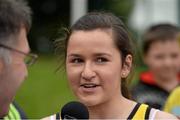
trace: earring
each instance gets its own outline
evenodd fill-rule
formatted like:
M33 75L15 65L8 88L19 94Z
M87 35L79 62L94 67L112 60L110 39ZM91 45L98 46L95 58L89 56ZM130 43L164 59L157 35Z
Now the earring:
M126 78L126 73L123 72L121 77L124 78Z

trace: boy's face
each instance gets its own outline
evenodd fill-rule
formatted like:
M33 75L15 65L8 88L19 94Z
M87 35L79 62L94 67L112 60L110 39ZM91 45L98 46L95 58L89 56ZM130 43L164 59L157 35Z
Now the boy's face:
M150 70L155 76L160 78L163 79L167 80L168 79L172 79L177 76L177 75L180 70L180 47L177 41L177 40L170 41L166 40L168 41L159 41L152 43L147 53L144 58L144 62L146 63Z

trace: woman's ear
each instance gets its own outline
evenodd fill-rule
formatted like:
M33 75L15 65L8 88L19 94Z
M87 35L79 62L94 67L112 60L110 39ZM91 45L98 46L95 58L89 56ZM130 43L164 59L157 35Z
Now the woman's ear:
M126 78L129 74L131 70L132 66L132 55L128 54L126 57L122 67L121 76L121 78Z

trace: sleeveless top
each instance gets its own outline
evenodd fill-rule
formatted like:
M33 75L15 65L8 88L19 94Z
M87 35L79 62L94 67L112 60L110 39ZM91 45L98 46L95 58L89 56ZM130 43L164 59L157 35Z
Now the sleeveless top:
M158 111L160 110L154 109L149 107L148 105L144 104L137 103L136 105L130 114L127 119L130 120L148 120L146 119L150 120L154 120L155 116L157 112Z
M146 119L150 120L154 120L156 114L159 110L152 108L151 109L148 105L144 104L137 103L128 117L127 120L148 120ZM59 113L58 113L55 115L50 116L50 120L54 120L54 119L58 120L56 119L61 119Z

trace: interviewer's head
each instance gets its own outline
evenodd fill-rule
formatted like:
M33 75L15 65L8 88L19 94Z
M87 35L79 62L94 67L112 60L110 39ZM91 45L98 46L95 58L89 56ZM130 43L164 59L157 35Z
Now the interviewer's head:
M29 47L26 35L30 28L31 24L31 11L29 7L28 8L27 3L21 0L0 0L0 118L7 114L9 106L9 105L13 100L14 97L17 90L20 86L24 79L27 75L27 70L26 66L24 62L24 59L26 55L29 51Z

